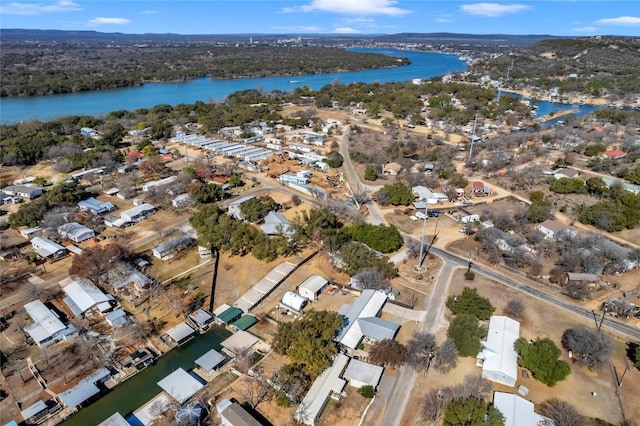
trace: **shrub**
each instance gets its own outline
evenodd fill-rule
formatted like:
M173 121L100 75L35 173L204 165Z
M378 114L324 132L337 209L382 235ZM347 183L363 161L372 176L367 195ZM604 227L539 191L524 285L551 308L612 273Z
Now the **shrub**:
M470 281L474 280L475 276L475 273L471 271L466 271L464 275L465 279Z
M362 387L358 390L359 394L365 398L372 399L375 393L375 392L372 386L368 385Z

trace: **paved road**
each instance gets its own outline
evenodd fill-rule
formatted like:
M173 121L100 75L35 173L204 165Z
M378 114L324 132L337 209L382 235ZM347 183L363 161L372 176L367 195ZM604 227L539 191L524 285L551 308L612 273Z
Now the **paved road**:
M443 325L445 302L448 292L449 286L453 272L460 266L458 262L443 258L443 265L436 279L433 291L428 298L425 315L421 325L420 332L436 334L439 328ZM404 415L405 409L414 386L418 372L411 367L405 366L398 375L392 395L387 404L387 408L380 424L385 426L390 425L396 426L399 425Z
M520 280L516 280L484 266L474 263L472 268L475 272L486 276L500 283L524 293L566 310L590 320L594 318L592 311L581 307L570 301L541 290L533 286L525 284ZM615 333L636 340L640 340L640 329L627 324L607 315L604 320L603 325ZM442 258L445 262L449 262L459 267L468 267L468 259L459 256L445 251L436 247L432 247L430 252Z

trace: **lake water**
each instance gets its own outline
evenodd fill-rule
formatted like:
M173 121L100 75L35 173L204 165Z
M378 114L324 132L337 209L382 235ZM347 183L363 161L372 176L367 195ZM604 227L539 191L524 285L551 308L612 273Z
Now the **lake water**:
M179 83L149 83L144 86L101 91L85 92L47 96L0 99L0 123L9 124L33 119L44 121L67 115L101 115L117 110L134 110L140 108L150 108L159 104L189 104L197 101L222 100L232 93L246 89L281 90L285 91L304 86L317 90L326 85L337 81L342 84L357 82L372 83L400 82L418 78L424 79L466 69L466 63L456 56L444 54L390 49L371 49L360 48L351 50L359 52L381 53L389 56L410 58L411 62L409 66L371 70L310 75L241 79L213 80L209 78L201 78Z
M82 409L64 422L61 426L88 426L98 424L116 412L126 416L146 403L163 390L156 383L180 367L188 371L195 367L195 360L211 349L221 350L220 343L230 335L224 328L214 327L205 334L198 335L193 339L181 346L176 348L159 358L157 362L116 387L107 394L92 404Z

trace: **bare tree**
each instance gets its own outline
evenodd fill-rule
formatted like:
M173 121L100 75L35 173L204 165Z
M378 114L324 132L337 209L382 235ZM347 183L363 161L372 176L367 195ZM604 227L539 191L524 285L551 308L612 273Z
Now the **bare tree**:
M353 278L361 283L365 289L379 289L388 286L388 282L384 274L377 269L371 268L367 268L356 274Z
M122 247L117 244L111 243L104 246L97 246L86 248L81 255L75 256L73 258L71 267L69 271L70 274L80 276L89 280L95 285L99 285L102 278L114 264L124 257L125 253Z
M435 354L434 363L434 367L444 374L448 373L451 369L455 368L457 364L458 355L455 343L452 338L449 338L443 342L443 343L438 349Z
M433 334L425 333L416 333L407 345L407 363L411 366L419 370L422 369L426 375L430 366L431 362L435 355L436 347L436 339Z
M511 298L508 302L504 309L504 314L516 320L522 319L524 313L525 307L522 299L516 298Z
M480 398L484 398L492 392L492 387L491 382L477 375L467 375L464 380L463 383L455 386L444 389L448 392L450 400L463 399L473 396Z
M437 390L433 390L426 395L422 403L421 410L421 417L428 425L435 426L440 425L440 422L446 408L448 401L442 391Z
M61 206L60 207L56 207L48 211L44 214L42 222L45 228L53 228L55 231L60 226L66 223L73 221L76 213L75 207Z
M239 393L251 408L255 409L262 403L271 400L274 395L274 391L266 378L262 376L261 371L258 370L254 372L253 376L246 376L242 386L240 386Z
M597 369L603 366L608 360L613 350L613 342L609 336L600 331L592 331L584 326L579 326L565 330L562 336L562 344L564 348L573 352L573 358L578 365L586 366L591 369Z
M574 406L566 402L556 398L553 398L542 404L540 408L542 414L553 420L556 426L581 426L587 423L587 418L580 414Z

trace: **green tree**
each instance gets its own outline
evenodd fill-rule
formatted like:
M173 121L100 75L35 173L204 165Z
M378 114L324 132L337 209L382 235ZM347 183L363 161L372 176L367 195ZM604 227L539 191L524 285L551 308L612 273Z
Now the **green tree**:
M244 182L240 176L240 175L236 173L233 173L229 176L228 183L231 187L237 187L244 186Z
M538 338L532 343L523 338L519 338L515 343L515 349L519 356L518 361L519 365L530 370L534 378L547 385L552 387L558 382L563 380L570 374L571 370L568 363L558 359L561 353L560 349L557 347L553 341L547 338L542 339Z
M351 276L355 275L365 269L372 268L378 269L381 272L388 278L393 277L397 275L397 271L394 264L385 256L379 257L369 248L363 244L356 241L351 241L341 246L339 250L339 255L342 262L342 270Z
M265 217L269 212L275 208L276 204L274 200L269 196L263 196L261 197L253 198L241 204L240 209L244 219L249 222L257 222Z
M485 401L474 396L452 400L448 403L444 413L444 426L499 426L504 425L504 416L495 408L488 405Z
M586 189L589 194L601 197L608 193L608 187L602 178L598 177L593 177L586 180Z
M364 179L368 181L375 181L378 177L377 173L374 167L370 165L367 165L364 174Z
M480 339L484 336L485 332L484 328L481 327L478 320L474 315L462 314L457 316L451 321L447 332L447 336L453 339L459 355L473 357L477 356L481 349L481 344Z
M586 190L585 183L581 179L573 178L575 179L563 177L564 178L556 179L555 178L550 180L550 190L556 193L562 194L575 193L584 193Z
M305 315L302 320L289 323L280 323L275 336L272 347L279 354L286 355L294 362L301 365L306 373L315 378L325 369L330 366L332 358L339 351L334 339L343 324L343 318L339 313L328 311L316 311L312 310Z
M338 168L342 166L344 160L342 156L339 152L335 151L332 151L327 154L327 158L323 160L326 163L332 168Z
M215 202L223 199L225 194L221 186L213 183L208 183L194 182L189 186L188 191L190 195L191 195L200 203L206 204Z
M395 182L397 183L384 185L382 189L379 190L375 197L377 202L382 205L391 204L396 206L399 205L409 205L414 201L414 197L411 188L401 182Z
M495 310L489 299L479 295L476 288L464 287L461 293L462 294L451 296L447 299L446 305L451 311L455 315L461 314L466 315L472 315L481 320L488 320Z
M584 155L590 157L596 156L601 154L605 152L606 150L606 145L602 144L591 144L586 147L584 151Z
M533 191L530 195L530 199L531 203L529 207L528 214L528 220L534 223L538 223L542 222L550 217L552 204L551 200L547 199L542 191Z
M402 245L404 241L399 231L393 225L389 226L383 224L373 225L363 222L358 222L348 227L344 228L344 232L348 233L354 240L364 243L374 250L384 253L389 253L398 250Z

